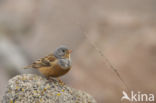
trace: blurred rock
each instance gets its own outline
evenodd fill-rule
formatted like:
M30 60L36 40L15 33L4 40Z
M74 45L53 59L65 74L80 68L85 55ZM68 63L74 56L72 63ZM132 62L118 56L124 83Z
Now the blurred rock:
M0 81L0 102L2 99L3 94L4 96L5 89L3 89L7 86L7 82L9 79L9 77L6 72L4 68L3 70L3 67L0 66L0 74L1 72L0 76L1 74Z
M25 74L26 71L22 69L21 68L23 67L27 65L28 65L28 60L25 53L23 51L21 47L17 45L10 39L6 36L4 35L0 35L0 65L4 67L6 71L10 71L8 72L12 71L10 72L14 74L17 74L12 72L24 73L23 72L23 70Z
M3 103L41 103L96 103L96 102L93 97L88 94L87 93L82 91L76 90L65 85L61 85L59 82L54 79L52 79L52 82L50 82L44 78L41 77L36 75L30 74L26 74L22 75L19 75L9 80L9 84L8 85L7 90L4 97L3 98Z

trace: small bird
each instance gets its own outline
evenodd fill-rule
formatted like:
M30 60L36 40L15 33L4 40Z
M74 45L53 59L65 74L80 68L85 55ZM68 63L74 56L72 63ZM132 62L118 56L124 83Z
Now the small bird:
M25 69L30 68L34 68L40 71L40 73L44 75L49 81L50 79L50 77L57 77L57 78L67 73L71 68L71 60L70 55L72 51L72 50L69 49L65 46L61 46L55 50L52 54L50 54L47 56L36 61L30 65L24 68ZM61 81L60 79L59 81Z

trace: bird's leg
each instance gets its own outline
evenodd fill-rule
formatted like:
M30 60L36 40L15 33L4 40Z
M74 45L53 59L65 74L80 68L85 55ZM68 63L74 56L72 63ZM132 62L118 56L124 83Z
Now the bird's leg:
M61 86L62 84L62 86L66 84L59 78L57 78L58 81Z

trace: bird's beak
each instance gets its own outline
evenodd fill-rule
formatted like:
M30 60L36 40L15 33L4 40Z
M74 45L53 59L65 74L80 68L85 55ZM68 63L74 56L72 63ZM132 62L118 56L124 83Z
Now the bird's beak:
M72 50L69 50L69 53L72 53Z

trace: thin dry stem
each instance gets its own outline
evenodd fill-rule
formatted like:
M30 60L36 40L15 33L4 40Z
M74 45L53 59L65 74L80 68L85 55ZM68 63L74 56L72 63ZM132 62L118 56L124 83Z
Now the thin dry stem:
M117 69L115 68L109 60L104 54L102 51L103 50L101 50L96 46L94 42L91 41L86 33L84 33L85 37L87 38L89 43L94 47L92 48L95 48L98 53L102 58L103 56L104 61L103 62L108 64L109 66L115 73L119 79L123 84L126 88L128 90L129 90L128 86L121 76Z

